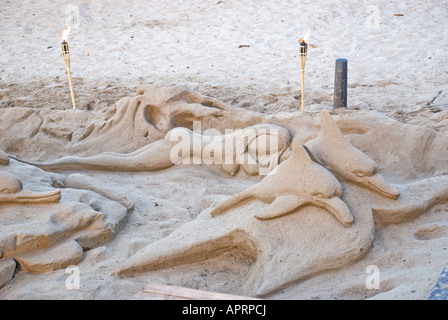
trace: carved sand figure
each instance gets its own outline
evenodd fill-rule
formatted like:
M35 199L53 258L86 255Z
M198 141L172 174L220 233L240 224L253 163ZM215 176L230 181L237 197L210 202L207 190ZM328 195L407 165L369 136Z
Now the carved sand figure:
M99 258L105 263L124 261L115 272L121 276L150 271L155 280L189 284L190 276L202 278L206 286L212 281L212 288L219 290L214 277L224 269L227 291L250 296L266 296L290 285L294 291L298 282L334 269L347 273L379 256L369 248L383 245L384 237L375 238L375 232L391 224L408 222L424 214L423 223L446 203L448 192L448 176L446 172L446 133L399 123L369 112L340 112L338 120L339 127L327 111L320 113L321 127L316 129L315 121L319 114L300 117L293 114L263 117L255 113L224 106L188 91L151 88L135 97L123 99L106 113L94 118L85 117L87 122L72 130L72 124L64 127L57 116L27 117L29 110L18 112L15 119L27 119L13 127L7 115L13 112L9 109L2 110L1 130L7 134L2 136L2 148L22 157L49 159L41 141L64 145L51 155L60 159L39 164L42 168L52 170L72 169L77 170L93 169L144 172L140 174L116 174L112 172L50 173L24 164L0 151L0 169L9 173L0 175L0 184L8 197L17 197L24 188L38 191L61 187L61 201L47 205L29 205L29 199L5 199L0 206L0 286L12 278L17 267L24 271L41 273L76 264L94 255L95 247L110 240L120 229L128 211L135 207L135 212L121 241L119 252ZM444 224L434 229L427 221L427 226L410 231L418 243L435 235L443 241ZM224 172L209 171L207 166L185 167L161 173L144 173L189 163L221 167ZM234 175L240 171L252 174L269 174L260 181L243 175L231 178L222 172ZM193 126L198 119L203 127L219 129L202 132ZM223 131L227 128L245 128L230 133ZM172 217L180 227L172 231ZM291 135L283 125L296 134L292 143ZM29 121L29 130L19 130ZM379 171L394 184L390 184L380 175ZM229 268L235 268L239 274L233 275ZM86 155L82 157L63 156L76 154ZM389 136L392 143L383 144ZM279 125L264 124L265 120ZM378 167L372 159L378 159ZM38 128L32 126L34 119ZM7 170L1 168L9 163Z
M245 253L252 262L245 286L249 295L263 296L291 282L326 269L346 265L364 255L373 244L376 222L383 225L408 221L417 217L426 210L446 198L448 183L447 177L436 177L395 187L388 184L376 171L376 164L366 155L351 145L345 138L327 111L321 113L322 124L319 136L303 146L297 138L293 139L291 153L285 152L283 158L287 158L257 184L227 199L213 208L205 210L194 220L180 227L168 236L150 244L139 251L116 270L116 274L126 275L161 269L206 260L217 256L226 251L236 250ZM432 187L435 183L439 186L438 192ZM336 219L327 219L331 215Z
M377 165L366 155L354 147L346 140L335 122L327 111L323 110L321 114L321 128L319 136L305 144L306 149L315 162L325 167L338 177L345 181L351 182L375 191L388 198L395 199L399 197L399 191L388 184L382 176L376 172ZM299 168L290 168L282 173L282 178L272 177L267 177L259 184L223 202L212 210L211 215L215 216L247 200L256 198L271 204L270 209L263 213L256 213L258 218L268 218L287 213L296 209L306 204L321 205L323 200L302 199L297 195L292 195L283 187L291 184L285 183L274 188L272 186L277 184L273 181L288 181L288 177L303 177L295 182L307 184L306 175L310 167L300 167L301 172L294 172ZM315 185L315 195L331 194L324 186ZM342 191L338 187L331 190L338 190L337 194L340 198ZM340 184L332 175L328 180ZM304 186L299 190L308 190L311 186ZM339 219L343 224L350 220ZM346 219L350 216L346 215Z
M0 172L0 204L43 204L56 203L60 201L61 195L61 190L56 190L45 192L34 192L22 190L23 187L21 181L15 176L4 172Z
M219 134L213 135L202 135L185 128L176 128L170 131L165 140L176 141L180 138L180 142L173 145L171 161L177 164L183 163L210 164L217 164L221 165L224 171L234 176L239 170L241 166L248 175L260 174L265 175L272 171L279 163L283 154L289 147L291 136L287 129L282 127L270 124L259 124L242 129L239 129L223 135ZM179 150L182 155L178 156Z
M345 138L334 120L326 110L322 110L321 115L321 129L318 137L306 143L305 146L314 156L314 160L323 165L340 179L357 184L361 186L377 192L386 197L393 199L397 199L400 194L398 190L389 184L381 175L376 172L377 166L373 160L349 143Z
M371 243L373 231L373 221L371 216L362 215L359 219L354 221L351 211L341 199L341 186L335 177L319 164L313 162L308 154L298 140L294 139L292 145L292 155L279 165L276 170L264 178L260 183L215 207L212 211L204 210L198 218L182 226L167 237L155 242L140 250L116 270L116 274L127 275L201 261L214 257L226 251L238 250L248 255L251 260L255 260L247 286L251 290L248 294L262 295L302 276L314 267L321 270L327 268L326 263L335 259L335 265L364 253ZM325 248L326 254L319 253L316 247ZM316 237L316 232L322 236Z
M312 161L308 154L298 140L294 139L292 145L292 154L288 159L278 166L277 170L264 178L261 182L221 203L212 210L210 214L216 216L244 202L257 199L270 204L267 208L255 213L255 217L259 219L272 219L295 211L306 205L316 206L325 209L337 219L343 226L350 226L353 222L353 217L349 209L346 205L340 198L342 194L342 187L336 178L322 166Z
M21 271L36 273L43 273L78 264L81 260L85 251L108 241L118 232L126 217L127 212L132 206L131 202L113 189L92 178L79 175L72 175L66 178L61 175L45 172L35 167L11 159L7 172L0 171L0 287L7 283L13 278L16 264ZM58 185L61 189L43 192L33 192L23 190L23 185L42 190Z
M177 164L200 163L221 165L224 171L232 175L236 174L242 165L245 172L252 175L269 173L278 164L283 153L289 146L291 136L287 129L269 124L260 124L221 135L203 135L192 131L186 128L175 128L169 131L163 140L156 141L131 153L124 154L109 152L87 157L68 156L57 160L39 163L29 163L42 169L51 171L68 169L85 170L137 171L154 171L164 169Z
M397 186L400 192L400 197L396 199L385 198L383 201L379 202L372 206L374 216L377 223L381 225L386 225L406 222L415 219L436 205L447 201L448 195L448 176L442 175L420 180Z
M0 165L5 165L9 164L9 158L7 154L5 154L1 149L0 151Z

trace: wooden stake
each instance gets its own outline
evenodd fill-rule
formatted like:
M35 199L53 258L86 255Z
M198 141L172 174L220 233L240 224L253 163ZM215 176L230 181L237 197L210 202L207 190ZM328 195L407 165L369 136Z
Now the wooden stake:
M302 68L301 73L301 111L304 112L304 104L305 106L304 97L304 71Z
M333 109L340 108L347 108L347 63L348 65L347 59L340 59L342 58L336 60L335 67L334 95L333 98Z
M240 296L211 292L188 288L168 285L158 284L148 284L145 288L137 293L131 300L260 300L255 298Z
M300 53L301 73L301 102L302 112L304 112L304 104L305 106L304 97L304 79L305 67L307 55L307 43L301 39L300 46Z

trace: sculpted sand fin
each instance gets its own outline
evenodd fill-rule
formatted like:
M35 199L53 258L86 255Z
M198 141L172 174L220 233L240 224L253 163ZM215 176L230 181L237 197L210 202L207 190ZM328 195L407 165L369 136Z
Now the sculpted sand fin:
M320 135L324 138L330 139L334 142L348 143L336 123L327 110L322 110L321 113L321 128Z
M252 190L250 187L249 189L227 199L219 204L211 210L210 215L213 217L217 216L224 213L228 210L229 210L233 207L238 205L247 200L253 197Z
M309 165L312 163L312 159L310 157L308 153L301 143L297 139L293 139L293 140L291 144L292 151L291 158L292 156L291 162L303 163L305 165Z
M283 195L285 196L280 196L275 199L268 207L261 211L256 212L254 216L258 219L271 219L285 215L299 209L301 207L309 204L308 200L302 197L295 195Z

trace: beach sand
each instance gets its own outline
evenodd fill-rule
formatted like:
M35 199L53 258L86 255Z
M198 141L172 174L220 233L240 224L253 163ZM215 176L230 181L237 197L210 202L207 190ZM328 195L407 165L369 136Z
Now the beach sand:
M336 114L341 129L354 145L378 163L380 172L391 182L399 184L448 173L448 82L447 46L448 8L441 1L281 1L141 1L42 1L6 1L0 10L0 115L8 115L0 119L0 149L19 158L36 161L55 159L67 155L93 155L100 151L93 146L82 150L73 148L75 135L94 119L101 119L121 98L135 96L138 88L145 85L179 86L217 100L269 122L285 126L304 143L317 135L320 110L332 108L335 58L348 59L348 110ZM135 204L124 225L112 241L87 251L80 265L80 290L67 290L65 283L68 276L63 269L43 274L32 274L18 270L13 280L0 290L0 299L130 299L149 282L169 284L244 296L248 292L240 285L249 269L245 255L233 252L205 261L128 277L112 275L116 266L145 246L168 235L179 227L195 218L217 198L234 194L258 182L261 177L227 176L218 170L192 165L145 173L83 172L126 194ZM272 299L426 299L448 261L448 194L445 199L414 220L402 223L376 227L374 245L363 258L342 268L332 268L282 288L263 298ZM306 114L300 114L300 75L297 40L312 30L309 41L319 47L309 49L305 77ZM69 25L73 26L68 39L71 56L71 67L77 110L73 111L60 44L62 32ZM124 144L106 141L101 151L130 152L161 137L147 137ZM379 267L382 285L377 289L366 288L367 268L371 264ZM27 110L40 117L45 126L34 124ZM62 171L66 176L73 171Z

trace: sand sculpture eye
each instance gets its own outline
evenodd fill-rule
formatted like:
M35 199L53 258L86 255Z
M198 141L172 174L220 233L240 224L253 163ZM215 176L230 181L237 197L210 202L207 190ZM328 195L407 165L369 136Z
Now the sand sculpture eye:
M366 172L358 171L353 172L355 173L355 175L361 178L365 177L366 175L367 177L367 173Z

